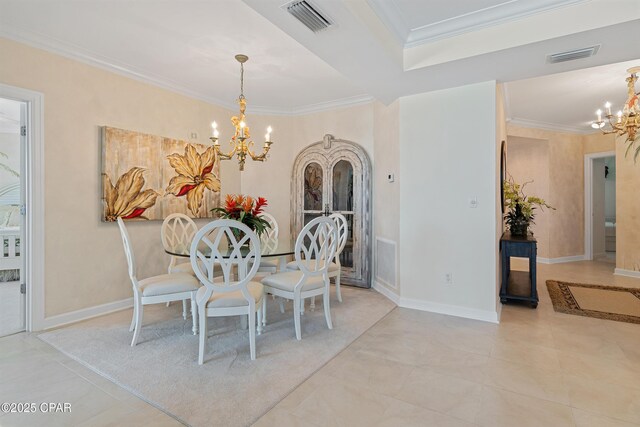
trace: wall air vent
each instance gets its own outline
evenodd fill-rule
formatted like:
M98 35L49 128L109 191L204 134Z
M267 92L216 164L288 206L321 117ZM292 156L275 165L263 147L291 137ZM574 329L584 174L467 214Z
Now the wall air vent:
M586 58L593 56L598 52L600 45L596 45L590 47L573 50L559 53L551 54L547 55L547 63L557 63L569 61Z
M303 0L301 1L293 1L282 6L289 13L297 19L314 33L324 30L332 25L328 18L324 17L318 10L311 5L308 1Z

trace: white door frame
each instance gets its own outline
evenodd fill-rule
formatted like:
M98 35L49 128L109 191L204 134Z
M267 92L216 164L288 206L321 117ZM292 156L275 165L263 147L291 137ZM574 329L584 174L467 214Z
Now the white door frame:
M44 292L44 178L44 95L41 93L0 83L0 97L27 103L27 145L25 149L25 201L26 209L25 220L26 226L24 231L26 242L24 253L25 260L24 264L25 268L23 281L26 285L27 296L26 303L26 330L30 332L43 329L45 311Z
M593 161L596 159L614 156L616 156L616 151L609 151L605 152L601 152L585 154L584 163L584 231L584 245L585 251L584 260L593 260L593 243L592 239L593 223L593 211L592 207L593 191Z

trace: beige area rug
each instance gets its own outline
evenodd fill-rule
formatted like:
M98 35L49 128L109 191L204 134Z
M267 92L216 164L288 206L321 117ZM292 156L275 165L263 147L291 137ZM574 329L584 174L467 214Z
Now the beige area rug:
M327 330L320 297L314 312L307 310L302 319L302 341L296 341L295 336L291 301L287 304L285 314L280 313L277 302L268 297L268 325L262 335L256 336L257 360L250 361L248 330L239 329L239 317L209 319L209 336L204 365L197 365L198 337L191 334L191 319L182 320L181 304L145 306L144 324L138 345L130 348L131 335L128 331L132 310L111 314L39 335L45 342L184 423L193 426L245 426L251 424L394 308L394 304L378 292L342 286L343 303L338 303L333 292L331 302L333 330Z
M611 320L632 323L640 323L640 289L586 284L580 284L549 280L546 283L555 311L564 313Z

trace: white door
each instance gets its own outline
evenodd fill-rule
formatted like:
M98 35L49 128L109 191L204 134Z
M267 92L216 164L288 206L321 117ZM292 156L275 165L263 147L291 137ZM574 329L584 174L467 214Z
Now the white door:
M0 98L0 337L25 330L26 318L25 314L26 300L24 281L24 268L23 264L24 254L24 182L27 112L26 103Z

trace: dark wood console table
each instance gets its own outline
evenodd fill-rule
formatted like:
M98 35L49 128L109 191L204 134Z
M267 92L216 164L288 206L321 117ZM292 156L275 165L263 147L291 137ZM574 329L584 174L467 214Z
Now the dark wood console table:
M536 272L537 242L533 235L523 236L512 236L509 232L505 232L500 240L502 280L500 294L500 299L503 304L510 300L515 300L529 302L532 308L536 308L538 304L538 297L536 283ZM510 257L521 257L529 259L529 272L511 271L510 261Z

